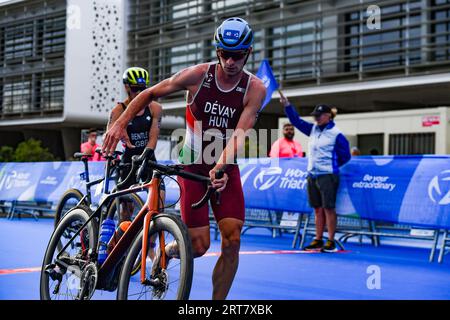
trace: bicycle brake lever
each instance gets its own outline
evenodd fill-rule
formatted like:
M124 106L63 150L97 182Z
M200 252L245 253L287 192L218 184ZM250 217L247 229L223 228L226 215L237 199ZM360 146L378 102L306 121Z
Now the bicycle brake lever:
M192 204L191 207L191 208L196 209L198 209L207 203L207 202L210 198L211 194L215 191L214 190L211 186L209 187L208 187L207 191L201 200L196 203Z

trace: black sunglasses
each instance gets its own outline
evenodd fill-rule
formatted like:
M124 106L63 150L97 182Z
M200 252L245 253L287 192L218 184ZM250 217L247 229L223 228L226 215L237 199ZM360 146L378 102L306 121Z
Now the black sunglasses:
M130 88L131 92L135 93L143 91L147 88L146 87L138 86L130 86Z
M234 61L238 61L246 57L248 51L234 51L218 50L218 55L222 58L226 60L230 59L231 57Z

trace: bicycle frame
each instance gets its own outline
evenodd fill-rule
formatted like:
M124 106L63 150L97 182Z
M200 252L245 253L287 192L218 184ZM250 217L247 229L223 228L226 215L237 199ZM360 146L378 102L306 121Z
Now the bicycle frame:
M160 190L161 175L155 172L154 176L150 182L137 189L147 189L148 191L147 201L146 202L128 228L119 240L102 265L99 270L99 282L101 283L104 278L104 275L111 274L111 272L118 264L134 239L144 226L143 248L142 251L146 253L148 246L148 233L151 221L154 215L159 214ZM146 254L142 254L141 277L141 282L143 283L145 279L145 274ZM165 249L163 234L160 234L160 242L161 250ZM165 262L164 255L162 255L161 265L163 269L166 267ZM131 193L134 188L133 188L122 194L122 195Z
M95 185L99 184L105 181L102 192L104 193L102 194L109 194L109 183L111 176L111 159L108 159L106 163L104 177L100 178L96 180L92 181L89 180L89 172L88 159L86 158L82 158L81 161L83 162L85 170L84 172L85 180L86 193L77 205L83 204L86 198L89 205L92 203L91 187Z
M129 227L122 236L99 269L98 274L98 283L100 287L111 273L117 266L121 260L134 239L144 226L143 248L143 252L147 252L148 245L147 240L150 223L154 215L159 213L161 173L155 172L151 181L145 184L109 194L101 200L99 207L94 211L90 217L73 236L57 255L56 262L61 263L60 256L82 231L95 217L99 218L100 226L103 220L101 216L102 208L106 207L115 198L129 194L147 190L147 200ZM141 277L141 283L145 281L145 272L146 255L142 254ZM165 248L164 235L160 233L160 247L162 253ZM98 240L95 252L91 252L90 256L96 259L100 244ZM165 255L162 255L161 264L162 268L166 268Z

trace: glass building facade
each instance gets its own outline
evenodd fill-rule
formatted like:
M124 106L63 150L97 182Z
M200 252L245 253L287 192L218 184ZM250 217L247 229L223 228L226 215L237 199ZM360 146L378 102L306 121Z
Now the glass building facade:
M10 119L46 115L62 112L64 96L64 65L66 18L66 6L65 1L59 0L51 1L32 1L22 5L18 3L12 9L8 6L0 8L0 119Z
M248 20L255 31L253 50L246 67L252 72L256 72L262 59L268 59L282 88L298 88L345 82L354 82L382 78L394 78L425 74L444 72L450 68L450 0L343 0L339 1L323 0L276 0L272 1L252 0L247 1L235 0L128 0L128 64L150 68L151 83L160 81L188 66L217 59L211 40L215 29L223 19L237 15ZM66 0L28 0L9 6L0 6L0 120L27 116L61 113L63 109L64 85L64 67L66 16ZM381 28L371 28L368 22L372 16L367 7L375 3L380 7Z
M187 66L216 59L212 41L214 30L224 18L235 16L243 17L251 24L255 32L254 50L246 68L255 73L262 59L267 58L283 88L298 87L343 82L362 81L380 78L398 77L443 72L450 66L450 0L390 0L368 1L352 0L332 1L326 0L304 1L280 0L271 1L201 0L184 1L166 0L130 0L129 17L129 64L150 68L152 83L157 82ZM381 21L380 28L373 28L369 22L374 12L366 10L372 4L378 5Z

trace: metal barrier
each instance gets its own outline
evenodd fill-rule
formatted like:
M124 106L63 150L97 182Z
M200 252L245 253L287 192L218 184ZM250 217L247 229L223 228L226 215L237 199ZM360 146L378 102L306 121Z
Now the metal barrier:
M6 218L12 220L16 215L20 219L22 214L27 214L32 216L36 220L45 213L54 213L55 209L52 203L48 202L23 201L22 201L14 201L10 202L6 202L1 206L5 209L9 209L7 213Z
M350 216L338 216L336 233L341 234L337 240L337 244L344 248L341 242L345 243L349 239L356 236L360 237L358 242L362 243L362 237L366 236L370 238L372 243L376 247L380 245L380 237L404 238L418 240L422 240L433 241L430 249L429 262L433 262L437 248L440 231L436 229L433 230L433 235L428 236L414 235L411 234L412 226L394 224L392 225L384 224L373 221ZM303 248L307 235L315 235L315 227L311 226L314 224L314 213L306 217L302 231L302 240L299 247ZM450 241L449 237L446 241Z
M272 237L276 237L277 232L281 236L283 231L290 231L294 233L294 238L292 244L293 249L302 237L300 230L301 230L301 221L304 215L300 213L296 224L292 226L284 226L280 224L275 216L277 214L273 211L260 209L246 209L246 215L244 225L242 230L242 234L253 228L264 228L268 229L272 231ZM210 223L210 227L214 232L214 240L217 240L219 235L219 230L218 225L210 209L209 219ZM164 212L175 214L181 216L180 211L174 208L170 208Z
M280 217L277 217L277 213L276 211L260 209L246 209L246 216L244 226L242 233L243 234L247 231L252 228L266 228L272 231L272 237L276 237L277 232L281 236L283 231L290 231L294 232L294 238L292 244L292 248L295 248L295 246L301 236L300 230L301 224L302 214L298 214L297 224L291 226L281 225L280 221Z
M338 223L336 233L340 235L336 240L337 245L342 249L345 249L343 244L347 242L350 238L359 237L359 243L362 243L364 236L369 237L372 244L376 247L380 245L380 237L404 238L420 240L433 241L430 250L429 262L433 262L438 245L440 230L434 229L432 235L415 235L411 234L412 226L396 224L390 224L363 219L351 216L337 216ZM282 236L283 232L291 232L295 234L292 243L293 250L295 247L303 248L308 235L315 236L315 219L313 213L299 213L295 223L288 225L283 225L280 218L275 211L260 209L246 209L246 219L242 230L242 234L253 228L265 228L272 231L272 237ZM16 216L20 219L22 214L27 214L32 216L36 220L45 213L54 213L54 206L48 202L18 201L7 202L3 201L0 206L8 219L12 219ZM450 238L448 230L444 230L438 261L441 264L448 248L450 248ZM214 231L214 239L218 240L219 229L211 210L209 218L210 222L210 226ZM179 216L181 215L178 209L172 208L165 211Z
M450 249L450 239L449 232L447 229L443 231L443 235L442 242L438 259L438 263L442 263L444 258L444 255L448 253L447 250Z

